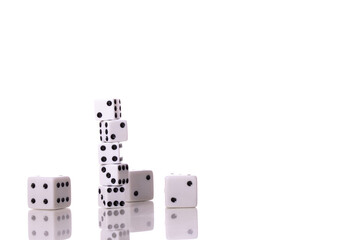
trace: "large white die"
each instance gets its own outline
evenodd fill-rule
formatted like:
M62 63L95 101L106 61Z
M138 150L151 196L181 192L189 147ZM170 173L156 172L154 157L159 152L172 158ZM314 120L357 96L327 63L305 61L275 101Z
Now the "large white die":
M28 207L35 209L57 209L69 207L71 204L71 182L69 177L63 176L57 177L28 177Z
M66 208L65 209L55 210L30 210L28 213L28 233L29 239L37 239L41 240L48 239L52 239L57 240L70 238L72 229L72 224L71 213L70 209Z
M167 239L194 239L198 237L198 223L197 208L167 208L165 211L166 218L165 216L166 235Z
M110 230L101 230L101 240L129 240L130 238L130 232L127 228L126 230L114 230L116 231Z
M100 140L104 142L120 142L127 141L128 139L128 132L127 121L123 120L115 120L111 121L103 121L99 123L100 129Z
M152 171L148 170L139 170L137 171L130 171L129 174L129 181L128 190L127 192L126 201L130 202L141 201L145 201L152 200L154 195L153 173Z
M108 230L120 230L129 229L130 223L130 213L128 209L127 208L123 208L111 209L100 208L99 211L99 226L101 229Z
M190 175L171 175L166 177L165 178L165 201L166 207L172 208L197 207L197 177Z
M96 120L109 120L121 118L121 103L120 99L112 99L108 100L95 100L95 114Z
M98 201L99 207L111 208L114 207L121 207L125 205L126 188L123 186L100 186L98 190Z
M154 205L152 201L147 201L143 202L137 202L127 203L126 208L130 210L130 232L136 232L149 231L153 230L154 226Z
M122 157L120 157L120 148L122 148L122 144L120 143L100 143L98 147L98 153L99 163L102 164L110 164L119 163L122 161Z
M112 164L108 165L104 165L100 166L100 185L124 185L129 183L129 177L128 164Z

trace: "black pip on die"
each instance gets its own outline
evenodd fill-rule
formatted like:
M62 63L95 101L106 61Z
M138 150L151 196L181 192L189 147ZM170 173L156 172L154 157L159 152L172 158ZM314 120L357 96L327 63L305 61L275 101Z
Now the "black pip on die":
M106 208L117 207L121 207L125 205L125 188L122 186L100 186L98 190L98 200L99 206Z
M123 120L112 120L108 121L103 121L99 123L100 131L100 140L104 142L118 142L127 141L128 139L128 134L127 121Z
M109 100L95 100L95 118L100 121L105 120L117 119L121 118L121 103L120 99L111 99Z
M63 176L57 177L28 177L28 204L29 208L38 209L59 209L69 207L71 204L71 182L69 177Z
M129 169L127 164L111 164L107 165L101 165L100 168L100 184L105 186L110 185L124 185L129 183Z
M122 157L120 157L120 148L122 148L122 144L120 143L100 143L98 147L98 153L99 163L102 164L110 164L119 163L122 161Z

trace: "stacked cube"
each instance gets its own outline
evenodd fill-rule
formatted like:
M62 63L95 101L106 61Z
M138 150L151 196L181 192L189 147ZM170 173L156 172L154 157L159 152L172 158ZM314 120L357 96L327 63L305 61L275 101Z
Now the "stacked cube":
M101 142L98 147L99 159L100 169L99 167L100 183L101 186L98 189L98 202L100 207L109 208L121 207L125 205L126 192L127 188L126 185L129 184L129 169L127 164L122 163L123 159L120 155L120 150L122 146L121 142L126 141L128 138L127 122L121 119L121 103L120 99L114 99L110 100L95 100L95 110L96 118L99 122L100 134L100 140Z

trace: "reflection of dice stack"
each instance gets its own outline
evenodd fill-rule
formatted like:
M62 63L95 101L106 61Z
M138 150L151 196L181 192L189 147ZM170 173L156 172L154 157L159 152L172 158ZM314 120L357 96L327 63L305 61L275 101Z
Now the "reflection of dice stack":
M95 100L95 109L96 119L100 121L99 125L100 129L100 143L98 148L100 168L99 174L100 174L100 186L98 189L98 202L100 207L108 208L121 207L125 205L125 195L127 188L126 186L129 182L128 165L122 163L123 158L120 155L120 148L122 148L121 142L126 141L128 138L127 122L120 119L122 115L121 112L121 101L118 99L114 99L110 100Z

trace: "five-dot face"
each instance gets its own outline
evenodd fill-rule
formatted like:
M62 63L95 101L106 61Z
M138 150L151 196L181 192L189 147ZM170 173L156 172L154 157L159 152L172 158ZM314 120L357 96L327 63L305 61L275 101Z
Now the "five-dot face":
M103 120L112 120L121 118L121 103L120 99L111 99L109 100L96 100L95 103L95 116L96 120L102 121Z
M173 175L165 177L165 198L167 207L197 207L197 180L196 176L186 175L187 176L177 175Z
M30 208L39 209L57 209L66 207L70 206L71 202L71 183L69 177L30 177L28 180L28 204Z

